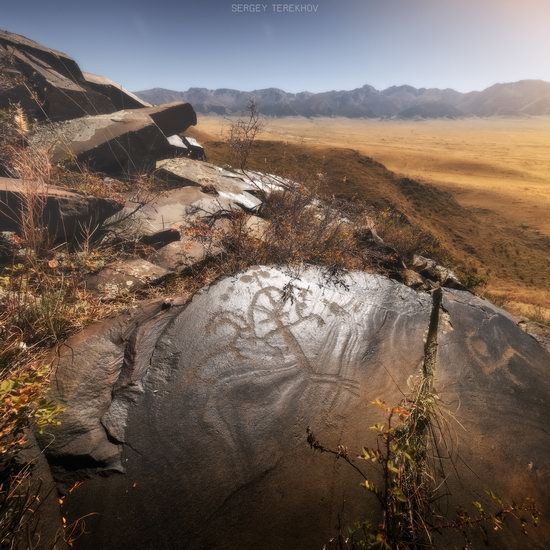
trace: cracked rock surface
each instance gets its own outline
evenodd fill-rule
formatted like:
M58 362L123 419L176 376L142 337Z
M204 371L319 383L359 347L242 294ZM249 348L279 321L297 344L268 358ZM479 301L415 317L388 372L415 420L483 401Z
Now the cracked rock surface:
M317 268L305 268L298 277L281 268L256 267L203 289L187 304L151 302L117 318L95 325L69 341L61 352L51 394L66 406L60 425L46 441L48 457L60 486L89 477L80 488L66 497L65 511L71 519L96 512L86 520L90 534L77 539L77 548L251 548L321 548L334 534L339 515L344 526L364 516L367 504L356 473L341 461L311 452L305 441L308 425L325 446L347 445L354 453L374 439L369 427L381 418L368 404L377 397L396 405L407 390L407 381L420 372L432 306L431 297L377 274L350 273L336 283L327 280ZM543 488L549 482L547 450L550 443L545 417L550 394L547 352L503 312L466 292L443 290L434 385L464 429L456 424L452 438L469 468L456 461L465 482L452 497L459 503L483 489L476 474L491 482L493 491L518 499L533 495L544 512L550 510ZM512 533L499 547L518 547ZM547 532L541 527L532 543L535 548Z

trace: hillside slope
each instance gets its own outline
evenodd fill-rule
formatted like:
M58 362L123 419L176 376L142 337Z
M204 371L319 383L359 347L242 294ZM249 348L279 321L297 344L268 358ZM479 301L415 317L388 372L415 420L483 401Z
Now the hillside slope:
M547 266L550 243L546 236L523 227L514 227L497 213L492 213L462 206L451 193L434 185L396 175L381 164L354 150L260 140L256 145L250 167L267 171L277 168L282 174L292 174L307 181L312 181L311 173L317 176L313 181L326 195L334 195L342 199L365 201L378 209L390 208L399 212L411 223L414 229L410 235L400 234L392 223L387 221L381 231L388 238L411 243L442 261L454 265L463 277L474 282L478 279L488 278L488 290L493 299L519 313L534 313L545 319L550 309L550 299L547 289L550 282ZM207 143L210 158L217 163L227 162L229 158L226 145L201 132L199 137Z

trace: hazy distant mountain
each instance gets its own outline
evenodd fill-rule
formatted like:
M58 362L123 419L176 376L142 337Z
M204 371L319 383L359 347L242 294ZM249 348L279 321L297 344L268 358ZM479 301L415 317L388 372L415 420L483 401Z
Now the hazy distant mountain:
M382 118L452 118L467 116L493 116L550 115L550 83L538 80L525 80L519 82L494 85L481 92L461 93L451 89L419 89L409 86L394 86L381 91L367 85L351 91L332 91L320 93L290 93L274 88L246 92L229 89L210 90L203 88L194 88L181 92L158 88L136 92L139 97L151 103L158 104L181 100L190 102L198 113L235 114L244 110L250 97L255 97L261 113L270 116L332 116Z

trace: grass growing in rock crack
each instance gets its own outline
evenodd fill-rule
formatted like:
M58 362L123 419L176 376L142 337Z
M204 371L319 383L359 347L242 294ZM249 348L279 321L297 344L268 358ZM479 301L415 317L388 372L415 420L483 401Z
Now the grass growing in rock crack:
M373 495L378 506L368 517L345 530L341 528L324 548L345 549L378 549L405 550L447 547L450 540L461 539L458 543L462 548L471 549L473 536L476 531L488 545L488 530L499 531L510 526L505 522L507 518L515 519L525 535L529 525L536 527L540 514L533 500L527 499L520 503L504 501L490 490L486 490L487 502L473 501L470 511L459 508L453 513L444 513L438 505L443 490L451 497L444 463L450 461L454 465L446 440L449 429L447 417L441 409L438 395L434 388L434 376L437 360L437 338L442 292L440 288L434 291L431 317L424 349L424 361L414 388L397 406L391 406L378 399L372 403L384 412L385 421L371 426L376 435L376 445L363 447L355 459L346 446L341 445L336 449L327 448L320 443L311 430L307 428L307 442L313 450L333 455L349 464L362 478L361 486L368 494Z
M339 549L401 549L440 548L448 535L459 535L461 548L472 548L472 539L475 531L486 540L488 530L499 531L510 526L504 521L508 518L516 520L526 535L529 524L536 528L540 515L534 501L527 499L521 502L506 502L487 489L487 502L473 501L470 510L458 508L453 514L445 514L436 506L440 496L439 488L444 482L434 465L430 464L433 448L440 435L438 423L444 421L437 407L437 399L435 395L426 394L421 383L412 396L393 408L380 400L373 403L386 414L385 421L371 426L378 438L375 447L363 447L360 453L355 456L342 444L336 449L327 448L318 441L312 431L308 430L308 442L313 450L331 454L343 460L357 471L362 480L361 485L364 490L375 497L377 504L370 516L346 528L342 527L324 548Z

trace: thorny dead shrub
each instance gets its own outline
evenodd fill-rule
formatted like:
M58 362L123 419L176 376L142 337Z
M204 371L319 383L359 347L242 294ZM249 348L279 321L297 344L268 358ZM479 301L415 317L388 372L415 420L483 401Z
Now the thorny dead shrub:
M334 209L325 204L319 202L311 192L304 188L297 188L273 193L267 197L262 207L263 220L259 221L242 213L232 213L229 219L229 230L225 227L216 238L224 242L226 253L221 259L229 273L233 273L253 265L264 264L299 266L305 263L324 266L326 270L335 273L344 270L369 269L369 258L355 238L355 229L350 221L345 219Z
M234 165L244 171L251 153L252 147L257 136L261 131L263 126L255 100L252 97L247 104L246 116L231 123L228 131L227 140Z
M233 274L254 265L284 265L299 270L305 263L320 266L329 280L340 280L343 272L351 270L373 271L390 274L400 269L401 264L395 250L385 245L377 235L371 211L353 204L351 209L348 202L334 199L319 199L315 180L304 184L289 179L272 176L270 180L273 185L259 186L255 192L262 200L261 210L255 213L263 218L240 211L232 210L222 211L213 216L206 214L186 232L187 236L210 245L223 245L224 252L218 255L211 263L215 264L222 274ZM254 185L254 177L250 173L250 183Z

